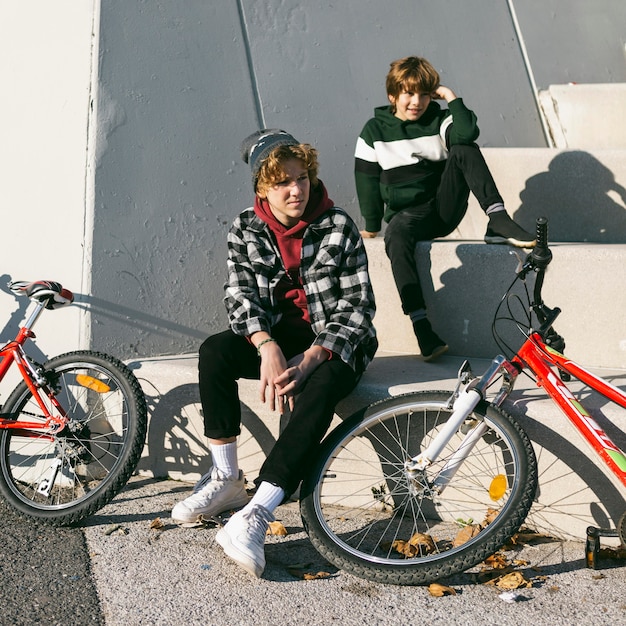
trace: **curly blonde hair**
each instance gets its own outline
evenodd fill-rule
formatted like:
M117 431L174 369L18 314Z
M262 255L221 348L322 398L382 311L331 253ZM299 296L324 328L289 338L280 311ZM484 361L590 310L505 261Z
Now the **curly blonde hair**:
M296 159L302 162L307 171L312 188L316 186L318 182L317 174L319 166L318 161L318 151L309 144L299 144L297 145L285 145L279 146L273 150L270 154L262 163L259 169L256 187L257 192L264 193L284 178L284 163L291 159Z

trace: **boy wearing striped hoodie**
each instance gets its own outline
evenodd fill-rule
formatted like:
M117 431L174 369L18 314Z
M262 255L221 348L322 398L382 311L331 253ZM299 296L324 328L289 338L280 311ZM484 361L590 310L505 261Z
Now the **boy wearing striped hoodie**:
M484 240L488 243L532 247L536 239L511 219L482 154L475 142L479 134L476 116L451 89L440 84L439 74L426 59L411 56L392 62L385 82L390 105L376 108L373 117L365 125L358 139L355 154L355 181L361 212L365 220L364 238L377 237L384 219L388 224L384 234L385 246L405 315L410 315L423 359L428 362L447 351L448 346L434 331L427 317L426 307L416 265L415 243L446 236L456 228L466 213L470 191L490 219ZM434 99L446 100L448 109L443 109Z

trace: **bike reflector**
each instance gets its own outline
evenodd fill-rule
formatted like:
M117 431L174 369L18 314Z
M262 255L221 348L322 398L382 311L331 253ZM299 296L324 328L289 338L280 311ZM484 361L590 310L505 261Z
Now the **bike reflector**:
M489 489L489 495L492 500L495 501L499 500L505 493L507 488L507 480L505 475L499 474L494 477L491 482Z
M106 393L110 391L110 387L105 383L91 376L80 374L76 375L76 381L82 386L98 393Z

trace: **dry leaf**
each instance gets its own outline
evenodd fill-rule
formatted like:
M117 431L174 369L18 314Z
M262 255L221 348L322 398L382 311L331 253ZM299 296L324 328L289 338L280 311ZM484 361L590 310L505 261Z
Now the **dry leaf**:
M436 597L442 597L448 595L456 595L456 591L451 587L447 586L437 583L433 583L429 585L428 590L431 596Z
M431 536L426 534L420 533L415 533L409 541L409 544L417 547L421 547L425 549L427 553L431 553L435 551L435 544Z
M267 534L271 535L280 536L286 536L288 533L285 527L282 523L278 521L273 521L275 522L270 522L268 527Z
M508 573L513 571L513 569L510 565L502 569L486 569L482 571L475 575L477 582L487 585L495 585L498 580L503 576Z
M302 578L305 580L310 580L325 579L330 578L331 574L327 572L326 572L321 571L314 574L312 573L304 573Z
M485 559L483 563L486 567L490 567L494 569L502 569L506 568L509 564L506 556L499 552L496 553Z
M499 510L491 508L488 508L487 511L483 524L485 526L491 523L492 523L499 513Z
M287 571L293 576L302 580L313 580L330 578L331 574L327 572L321 571L315 573L304 571L311 567L310 562L305 564L297 564L287 567Z
M495 581L495 584L498 588L507 590L523 588L532 586L531 582L524 578L523 574L519 572L512 572L505 575Z
M556 542L560 540L549 535L536 532L527 528L522 528L519 532L512 536L510 540L511 544L516 545L535 543L539 543Z
M157 517L151 522L150 527L152 529L160 529L164 528L165 525L161 519Z
M480 533L483 527L479 524L472 524L464 527L459 531L453 542L453 546L457 547L465 543Z
M420 555L429 554L433 553L436 549L435 543L431 536L423 533L416 533L411 537L409 541L399 540L394 541L391 545L392 549L410 558Z

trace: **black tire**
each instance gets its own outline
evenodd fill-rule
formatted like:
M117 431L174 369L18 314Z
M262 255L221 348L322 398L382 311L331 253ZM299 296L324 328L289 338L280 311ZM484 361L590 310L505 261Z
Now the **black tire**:
M71 421L62 431L52 435L27 436L14 429L3 430L0 435L0 492L17 512L56 525L74 524L95 512L111 500L124 486L137 466L144 445L147 426L147 413L145 397L132 371L118 359L94 351L75 351L53 358L43 366L44 377ZM4 417L18 421L43 422L42 411L25 383L21 382L9 397L3 408ZM50 407L50 400L41 392L39 397Z
M473 567L498 550L519 528L531 507L537 487L537 463L530 440L516 421L500 409L483 402L455 435L437 460L418 481L409 477L403 463L424 449L436 431L450 417L449 392L415 392L378 402L352 416L330 433L324 441L313 471L303 485L300 505L303 523L315 548L336 567L372 581L401 585L425 584ZM483 421L488 428L463 462L447 487L440 493L429 492L429 488L467 431ZM463 534L477 533L462 543Z

